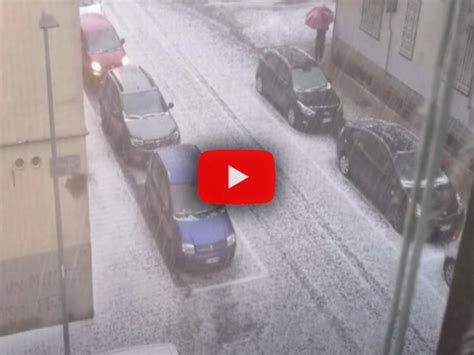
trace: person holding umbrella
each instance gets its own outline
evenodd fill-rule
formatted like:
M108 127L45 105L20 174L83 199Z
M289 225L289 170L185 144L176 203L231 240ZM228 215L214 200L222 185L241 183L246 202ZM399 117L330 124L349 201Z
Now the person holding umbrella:
M326 32L328 30L329 26L334 20L334 16L333 11L324 5L315 7L309 11L306 15L305 22L306 25L313 29L316 29L315 47L314 54L315 59L318 63L322 60L324 53L325 48Z
M314 56L315 60L319 63L322 59L324 55L325 48L326 32L328 28L320 28L322 29L317 29L317 33L315 39L315 45Z

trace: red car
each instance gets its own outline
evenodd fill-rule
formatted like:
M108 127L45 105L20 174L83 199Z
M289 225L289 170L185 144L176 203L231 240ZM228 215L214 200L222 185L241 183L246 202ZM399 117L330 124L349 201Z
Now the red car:
M124 39L120 39L111 23L103 16L99 14L87 14L80 17L81 36L83 57L83 70L85 79L89 80L92 79L100 82L104 77L108 70L117 67L123 66L128 64L129 60L123 48Z

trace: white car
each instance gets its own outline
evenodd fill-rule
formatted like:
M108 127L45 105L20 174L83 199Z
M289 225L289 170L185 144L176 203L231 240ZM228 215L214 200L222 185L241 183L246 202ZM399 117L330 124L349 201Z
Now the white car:
M443 270L444 278L449 287L451 285L453 278L455 267L458 252L460 243L462 230L454 234L452 242L446 245L445 250L445 258L443 266Z
M93 13L104 15L104 13L102 5L101 0L80 0L80 15L88 14Z

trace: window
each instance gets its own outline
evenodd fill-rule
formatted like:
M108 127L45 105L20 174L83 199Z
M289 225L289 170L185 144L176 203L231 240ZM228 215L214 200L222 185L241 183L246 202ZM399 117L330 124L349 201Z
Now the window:
M463 42L461 49L457 74L455 85L456 89L457 89L464 94L467 95L469 94L469 90L471 79L472 73L472 69L474 53L474 27L470 26L466 32L465 38Z
M420 12L421 6L421 0L408 0L404 26L403 29L401 46L400 47L400 54L410 60L412 59L414 51L417 30Z
M367 33L377 39L379 39L384 7L384 0L363 0L363 4L361 20L360 28Z

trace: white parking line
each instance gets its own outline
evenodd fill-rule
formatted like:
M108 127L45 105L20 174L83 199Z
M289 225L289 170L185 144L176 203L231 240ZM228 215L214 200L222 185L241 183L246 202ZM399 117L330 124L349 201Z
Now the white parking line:
M249 251L252 257L256 262L258 266L263 274L268 274L268 270L267 269L256 252L252 247L242 231L234 224L234 230L236 233L237 237L246 247Z
M236 233L237 237L237 241L241 242L249 252L252 258L256 263L260 271L256 274L251 275L236 279L220 283L207 286L199 287L191 287L191 294L198 294L207 292L222 288L228 287L249 282L261 279L268 277L268 271L256 252L252 247L247 239L237 226L234 223L234 229Z
M221 283L208 286L200 287L192 287L191 290L191 294L199 294L211 291L218 289L236 285L245 283L256 280L262 279L268 277L268 273L265 271L257 274L248 276L241 278Z

